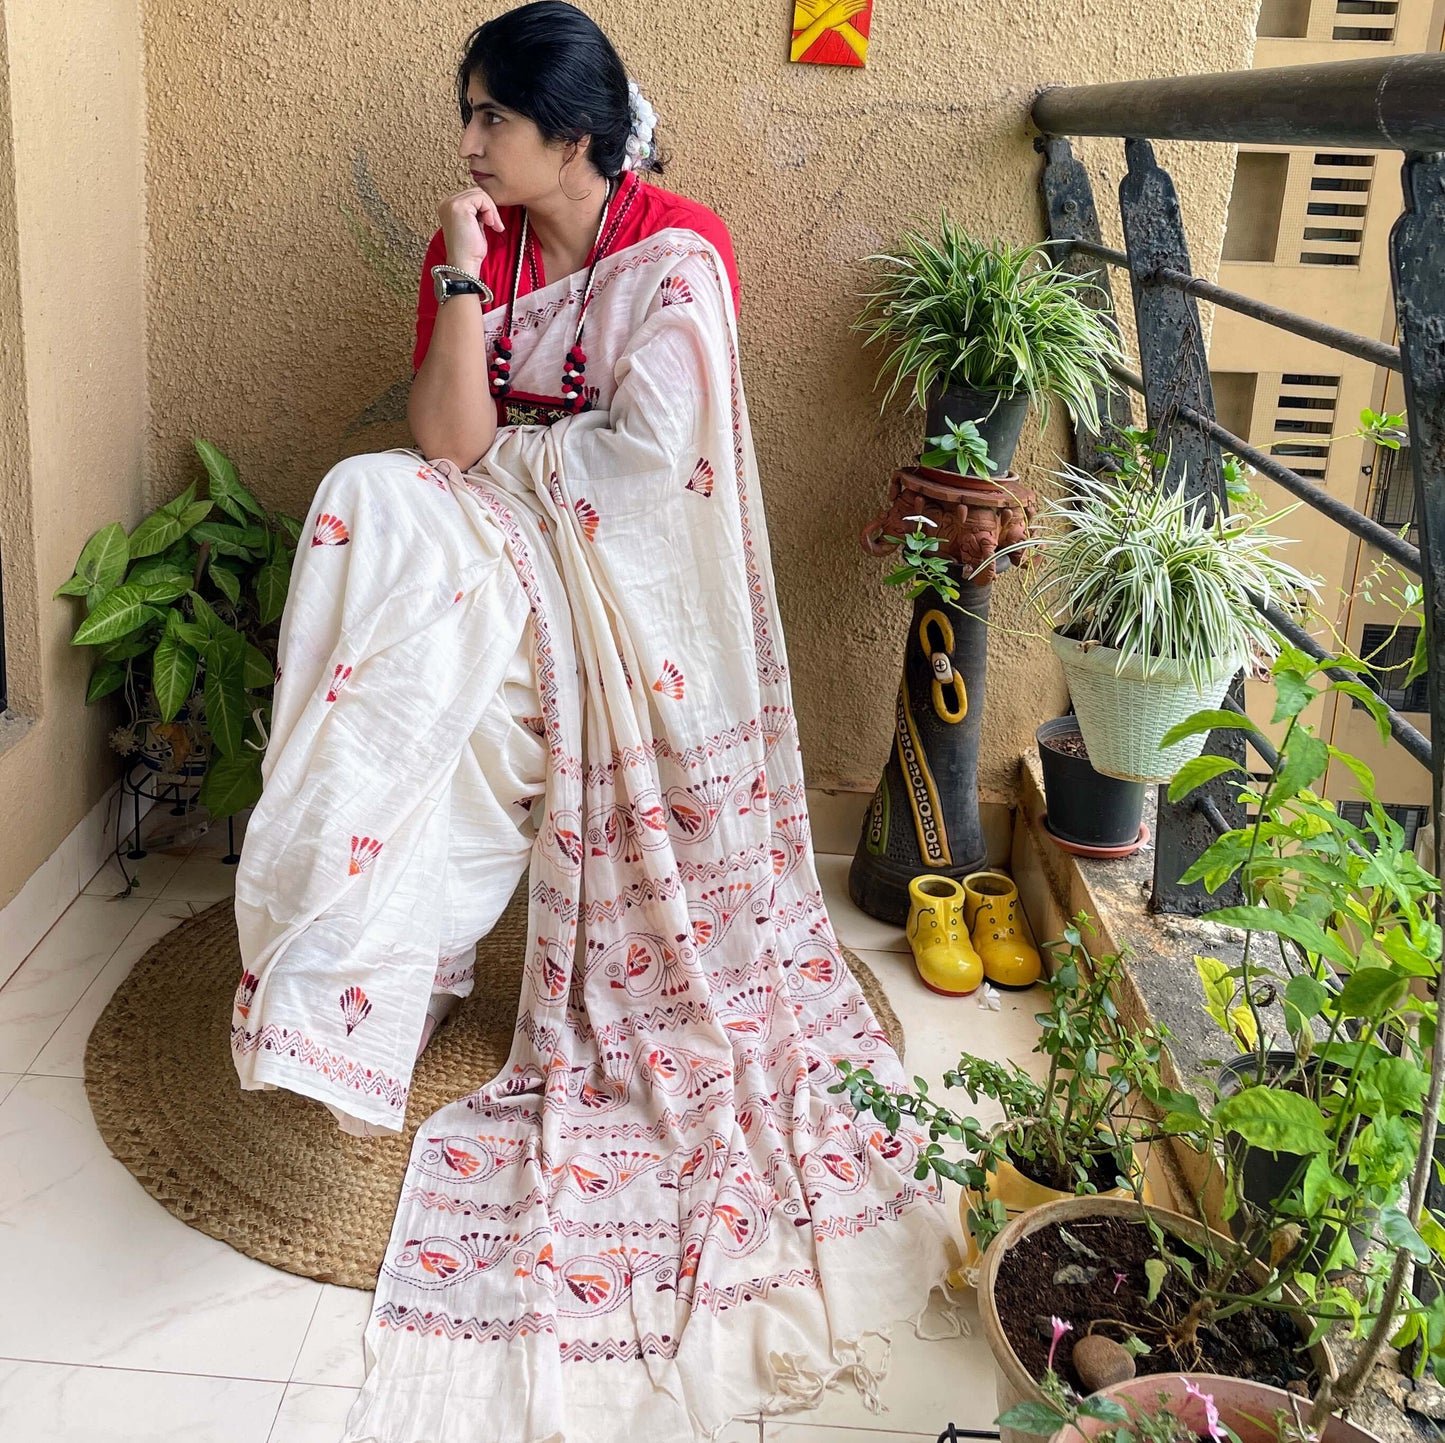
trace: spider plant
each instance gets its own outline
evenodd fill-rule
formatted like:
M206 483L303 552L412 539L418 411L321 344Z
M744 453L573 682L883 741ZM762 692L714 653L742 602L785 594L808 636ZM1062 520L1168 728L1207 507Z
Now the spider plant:
M866 258L883 271L853 328L865 334L864 345L882 342L889 349L878 379L891 378L884 405L911 379L913 396L924 409L934 391L953 385L1005 396L1025 392L1039 410L1041 425L1047 423L1052 399L1062 402L1076 422L1096 432L1100 429L1096 387L1111 388L1107 364L1122 360L1116 332L1100 305L1106 298L1096 285L1049 262L1044 244L1020 245L971 238L944 213L938 239L911 229L902 236L898 254L877 254Z
M1180 664L1197 687L1226 660L1238 664L1254 654L1271 657L1278 652L1279 638L1257 608L1262 604L1295 608L1303 598L1317 596L1317 582L1273 554L1287 540L1267 529L1295 507L1264 516L1238 514L1207 520L1199 502L1187 495L1184 481L1171 488L1142 472L1126 470L1098 477L1067 466L1059 475L1066 492L1045 502L1039 514L1042 569L1029 594L1058 632L1071 640L1117 650L1116 672L1137 659L1145 676L1167 663Z

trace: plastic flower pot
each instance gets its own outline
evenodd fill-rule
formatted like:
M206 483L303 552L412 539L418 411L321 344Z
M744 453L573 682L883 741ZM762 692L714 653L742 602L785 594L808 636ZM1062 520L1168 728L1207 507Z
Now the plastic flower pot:
M1161 1229L1186 1243L1199 1248L1211 1237L1214 1249L1228 1249L1232 1242L1189 1217L1162 1208L1141 1204L1131 1198L1091 1197L1065 1199L1032 1209L1013 1220L985 1251L979 1270L977 1300L986 1340L995 1363L997 1410L999 1415L1020 1402L1045 1402L1043 1390L1022 1363L1004 1331L997 1308L996 1289L999 1266L1010 1251L1034 1232L1059 1222L1070 1227L1091 1217L1112 1216L1137 1219L1145 1209ZM1335 1361L1327 1345L1321 1341L1309 1349L1312 1364L1321 1376L1336 1377ZM1002 1428L1001 1443L1031 1443L1031 1436L1009 1428Z
M1107 776L1134 782L1168 782L1183 765L1202 753L1208 733L1194 735L1164 750L1159 746L1167 732L1199 710L1219 707L1241 663L1238 658L1221 658L1197 685L1181 662L1131 657L1121 663L1122 653L1112 648L1076 641L1054 632L1050 642L1061 663L1092 767Z
M1281 1414L1304 1423L1309 1406L1298 1396L1259 1382L1213 1375L1175 1373L1138 1377L1100 1390L1095 1396L1119 1402L1132 1416L1168 1412L1179 1418L1187 1430L1204 1440L1212 1437L1207 1405L1200 1393L1212 1401L1218 1415L1215 1427L1226 1439L1232 1434L1241 1443L1279 1443L1278 1419ZM1050 1443L1091 1443L1097 1439L1112 1439L1117 1425L1091 1418L1082 1418L1053 1435ZM1329 1418L1320 1436L1320 1443L1376 1443L1375 1435L1338 1417Z
M1146 783L1121 780L1097 771L1088 759L1050 744L1076 738L1082 743L1082 733L1076 717L1064 716L1044 723L1036 733L1047 805L1047 829L1062 842L1084 849L1137 848L1141 841L1141 823L1147 790Z
M989 457L996 468L992 475L1001 476L1009 471L1030 400L1026 391L1004 396L1001 392L979 391L959 386L951 386L933 391L926 413L926 437L930 439L945 433L950 420L958 424L972 420L987 446Z

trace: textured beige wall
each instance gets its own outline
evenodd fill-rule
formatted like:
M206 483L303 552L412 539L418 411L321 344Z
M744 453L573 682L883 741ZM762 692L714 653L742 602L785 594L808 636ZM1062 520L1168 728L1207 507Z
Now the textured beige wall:
M973 231L1024 239L1039 234L1038 165L1025 124L1029 96L1039 85L1239 67L1249 61L1256 0L1083 0L1020 7L997 0L878 0L870 66L858 72L786 64L787 0L732 9L721 32L714 10L611 0L590 7L657 106L674 163L663 183L711 204L731 226L743 278L743 357L809 778L813 785L871 788L885 754L907 610L855 539L881 500L890 470L917 449L921 418L896 407L880 419L871 363L847 328L867 273L859 258L890 243L910 216L933 224L941 204ZM341 455L407 443L403 414L421 244L433 229L437 201L462 185L450 75L466 32L501 7L441 1L425 11L381 0L320 0L208 10L152 2L146 12L149 126L151 470L156 492L173 493L187 473L190 435L204 434L233 454L245 478L271 501L302 510L322 475ZM1037 719L1059 708L1063 687L1042 646L1007 634L1020 623L1017 579L999 584L982 782L1006 793ZM1164 149L1178 167L1198 263L1209 273L1217 261L1232 162L1225 148ZM1111 197L1122 167L1122 145L1098 143L1102 194ZM1047 465L1063 439L1028 440L1020 459Z
M4 543L6 631L13 706L34 723L20 735L0 739L0 906L7 902L116 779L116 761L105 742L109 710L82 705L90 659L68 646L74 605L50 600L90 533L111 520L138 520L146 441L143 148L144 118L139 0L87 0L86 4L56 5L53 0L2 0L5 56L0 68L0 411L0 522Z

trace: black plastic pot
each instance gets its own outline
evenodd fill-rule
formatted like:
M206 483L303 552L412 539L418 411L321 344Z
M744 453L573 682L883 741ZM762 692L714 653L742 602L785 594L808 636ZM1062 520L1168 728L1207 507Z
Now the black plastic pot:
M934 392L927 408L925 436L929 439L946 433L949 419L959 424L972 420L987 445L990 459L997 468L991 475L1000 476L1008 473L1030 400L1026 392L1004 395L998 392L976 391L970 388L951 386Z
M1068 715L1044 723L1036 732L1048 810L1048 830L1063 841L1086 848L1111 848L1127 846L1139 839L1141 821L1148 787L1146 783L1124 781L1096 772L1087 760L1055 750L1048 745L1049 740L1081 735L1076 716Z
M1226 1134L1225 1144L1237 1162L1241 1192L1247 1202L1266 1209L1284 1193L1306 1160L1294 1154L1272 1152L1244 1142L1237 1134ZM1261 1085L1277 1088L1278 1080L1294 1073L1299 1065L1295 1053L1285 1048L1266 1052L1264 1084L1256 1084L1257 1057L1251 1053L1234 1060L1219 1068L1216 1078L1221 1097L1234 1096L1245 1086ZM1323 1256L1332 1245L1335 1231L1324 1230L1312 1251L1314 1256ZM1351 1243L1358 1254L1369 1240L1364 1231L1352 1228L1349 1233ZM1303 1073L1312 1078L1318 1073L1318 1059L1309 1059L1304 1064ZM1237 1213L1230 1221L1231 1230L1238 1236L1245 1220ZM1341 1175L1353 1184L1359 1170L1347 1164Z

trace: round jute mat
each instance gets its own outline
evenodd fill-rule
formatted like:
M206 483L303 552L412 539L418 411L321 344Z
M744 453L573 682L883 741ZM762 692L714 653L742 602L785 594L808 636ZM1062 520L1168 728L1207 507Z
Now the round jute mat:
M284 1091L241 1091L228 1047L232 1001L241 966L232 902L222 901L171 932L140 959L101 1015L87 1042L84 1082L96 1123L109 1149L151 1195L182 1221L270 1265L323 1281L368 1290L375 1286L416 1127L438 1108L474 1091L500 1071L508 1057L518 1009L526 929L525 882L490 935L478 947L476 990L438 1031L414 1070L405 1136L359 1140L341 1133L329 1112L312 1100ZM877 980L861 960L845 949L846 958L882 1028L902 1056L902 1029Z

